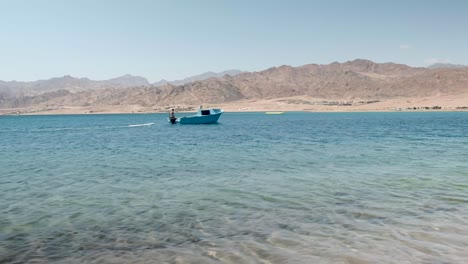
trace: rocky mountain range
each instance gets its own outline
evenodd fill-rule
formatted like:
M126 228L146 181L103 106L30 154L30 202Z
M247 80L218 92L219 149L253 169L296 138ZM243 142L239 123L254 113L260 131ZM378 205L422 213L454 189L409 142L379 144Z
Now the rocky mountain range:
M20 94L10 91L14 89L26 89L19 84L16 88L10 88L6 92L0 88L0 107L7 108L41 106L85 106L108 105L138 105L142 106L175 105L194 105L210 103L223 103L246 99L257 100L298 96L306 96L334 100L349 100L366 99L379 100L399 98L462 94L468 92L468 68L439 68L433 69L413 67L394 63L377 63L367 60L358 59L342 63L335 62L327 65L310 64L297 67L293 67L285 65L271 68L257 72L244 72L234 76L228 75L189 82L181 85L165 84L160 86L148 84L147 79L130 78L135 76L120 77L127 81L116 85L108 82L90 85L90 79L72 79L68 77L58 78L57 82L48 86L43 85L39 82L34 88L35 94ZM83 83L88 83L87 89L81 89Z
M169 81L163 80L151 84L146 78L139 76L134 76L129 74L107 80L93 80L86 78L76 78L69 75L61 77L53 78L46 80L41 80L30 82L19 82L15 81L7 82L0 80L0 93L18 96L30 96L39 95L46 92L51 92L59 90L66 90L72 92L77 92L91 90L96 90L108 88L117 89L142 86L161 86L167 84L176 85L180 85L191 82L204 80L210 78L222 77L226 75L234 76L243 72L239 70L230 70L217 73L213 72L207 72L202 74L189 77L182 80Z
M157 82L153 83L154 86L161 86L166 84L177 85L182 85L191 82L204 80L210 78L214 78L223 77L226 75L235 76L243 72L239 70L228 70L221 72L217 73L213 72L207 72L202 74L189 77L181 80L169 81L163 79Z
M66 90L72 92L76 92L109 88L114 88L118 89L139 86L152 86L145 77L127 75L107 80L97 81L86 78L76 78L69 75L45 80L41 80L30 82L22 82L12 81L10 82L0 81L0 93L16 96L30 96L39 95L47 92L51 92L59 90Z
M436 63L426 67L430 69L448 68L461 68L468 67L468 66L464 65L457 64L445 63Z

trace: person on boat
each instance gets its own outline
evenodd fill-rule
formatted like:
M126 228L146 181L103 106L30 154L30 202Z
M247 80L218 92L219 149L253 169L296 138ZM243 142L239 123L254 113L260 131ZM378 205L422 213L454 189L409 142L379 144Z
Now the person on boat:
M169 114L169 118L172 124L175 124L176 118L175 113L173 108Z

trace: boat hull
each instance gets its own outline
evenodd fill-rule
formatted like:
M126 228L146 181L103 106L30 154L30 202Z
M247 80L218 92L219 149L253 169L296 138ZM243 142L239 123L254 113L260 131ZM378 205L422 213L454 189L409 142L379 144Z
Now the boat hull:
M177 119L177 123L182 124L212 124L217 123L218 120L222 113L219 113L210 115L202 116L194 116L182 117Z

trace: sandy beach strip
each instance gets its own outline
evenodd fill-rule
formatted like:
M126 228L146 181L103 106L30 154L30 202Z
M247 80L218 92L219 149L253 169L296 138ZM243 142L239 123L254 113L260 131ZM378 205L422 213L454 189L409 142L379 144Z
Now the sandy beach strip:
M459 95L448 95L431 97L411 98L402 98L383 100L355 99L351 100L347 99L323 99L304 96L256 100L242 100L233 102L217 104L204 104L203 106L209 108L221 108L228 112L298 112L302 111L311 112L369 112L392 111L468 111L468 93ZM176 108L180 112L194 112L200 106L196 105L155 105L151 106L129 105L112 105L90 106L83 107L75 106L39 106L24 108L8 108L0 109L0 115L41 115L64 114L108 114L131 113L164 113L168 111L172 108Z

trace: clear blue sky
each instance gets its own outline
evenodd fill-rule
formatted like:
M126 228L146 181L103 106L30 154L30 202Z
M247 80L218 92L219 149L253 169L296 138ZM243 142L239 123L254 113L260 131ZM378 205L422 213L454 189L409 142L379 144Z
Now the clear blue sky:
M25 81L68 75L98 79L106 79L126 74L141 75L154 82L162 78L170 80L178 79L208 71L221 71L229 69L256 71L284 64L296 66L311 63L325 64L363 58L379 62L394 62L417 66L426 66L434 62L449 62L468 65L468 1L421 1L375 0L369 1L347 0L338 1L286 0L225 1L221 0L170 0L164 1L150 0L0 0L0 80L12 80Z

